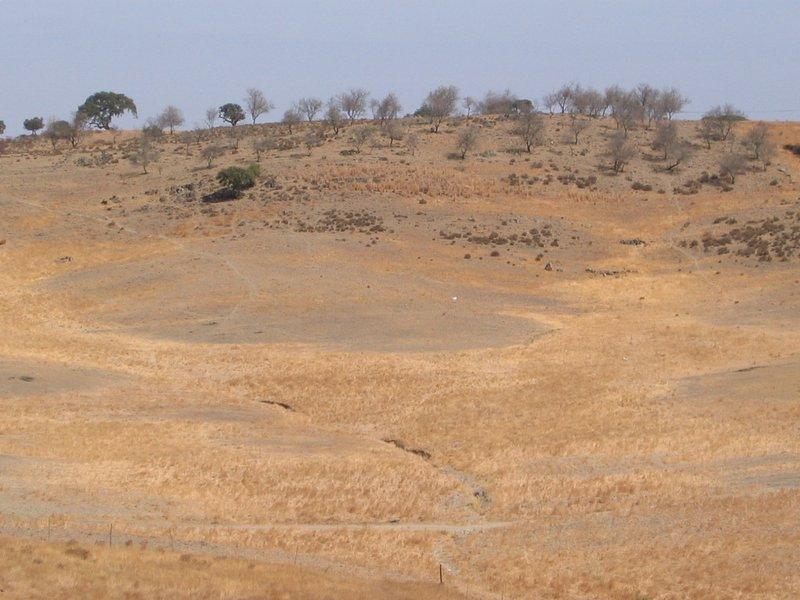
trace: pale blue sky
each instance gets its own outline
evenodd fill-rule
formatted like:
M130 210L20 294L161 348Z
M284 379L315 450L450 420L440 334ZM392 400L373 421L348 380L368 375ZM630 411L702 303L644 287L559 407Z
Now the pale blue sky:
M749 112L752 118L800 119L800 2L794 0L747 2L739 0L602 1L440 0L372 1L137 0L0 0L0 52L3 84L0 93L0 119L6 120L9 134L22 133L21 121L27 116L66 116L94 91L111 90L129 94L139 106L140 120L123 119L120 126L137 126L171 102L183 109L189 126L200 121L207 107L242 99L246 87L260 87L278 106L267 118L277 120L290 103L306 94L326 98L350 86L363 86L377 96L396 90L406 110L414 110L431 87L450 82L471 96L508 87L520 95L538 98L559 84L573 80L600 87L615 83L631 86L641 81L680 87L692 100L689 110L699 111L728 100L746 111L796 110L792 112Z

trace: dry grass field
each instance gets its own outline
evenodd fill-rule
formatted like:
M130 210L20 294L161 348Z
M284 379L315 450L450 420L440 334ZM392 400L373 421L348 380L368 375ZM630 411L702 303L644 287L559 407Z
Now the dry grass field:
M800 585L800 158L781 148L766 169L754 161L727 187L714 179L720 155L739 141L715 142L709 151L694 133L696 122L679 122L680 133L696 145L693 158L670 173L649 146L652 129L631 132L640 152L621 174L609 173L604 148L614 122L595 119L576 145L566 142L568 121L552 116L544 145L522 153L506 119L479 118L480 146L463 160L449 158L464 119L447 120L438 135L411 118L402 123L421 137L418 151L382 140L351 154L348 128L309 150L291 142L262 156L260 182L237 200L209 202L219 167L254 162L251 140L269 130L279 140L302 139L308 124L290 135L276 125L238 128L244 137L208 170L200 152L211 142L231 144L224 128L187 141L165 136L162 159L145 174L126 160L135 142L133 132L92 134L75 151L40 140L13 143L0 160L0 598L88 598L797 598ZM800 123L771 123L776 145L800 143Z

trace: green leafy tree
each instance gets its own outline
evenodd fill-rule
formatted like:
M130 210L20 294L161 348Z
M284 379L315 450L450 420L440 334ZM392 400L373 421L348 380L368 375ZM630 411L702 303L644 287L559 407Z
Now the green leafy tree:
M99 129L111 130L111 122L114 117L120 116L126 112L130 112L134 117L138 116L136 105L131 99L123 94L111 92L97 92L86 99L86 100L77 110L86 116L89 125Z
M232 126L236 126L237 123L245 119L246 115L243 109L239 104L233 103L226 103L219 108L219 115L222 120L228 123Z
M3 135L5 131L6 127L4 121L0 120L0 135Z
M44 121L42 117L32 117L23 121L23 125L25 129L29 131L35 136L39 130L44 129Z

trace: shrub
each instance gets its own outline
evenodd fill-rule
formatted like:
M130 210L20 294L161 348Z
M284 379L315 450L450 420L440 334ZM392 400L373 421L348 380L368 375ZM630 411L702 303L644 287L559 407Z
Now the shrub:
M254 186L257 178L260 173L260 166L253 164L245 168L232 166L222 170L217 174L216 179L223 185L237 193Z

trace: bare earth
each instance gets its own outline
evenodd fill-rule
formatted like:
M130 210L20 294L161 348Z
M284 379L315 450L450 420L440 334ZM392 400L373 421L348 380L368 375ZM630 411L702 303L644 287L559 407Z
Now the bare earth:
M560 139L556 117L548 123L552 142L531 155L516 153L506 120L484 120L481 149L463 161L448 159L460 121L436 135L422 132L421 148L413 157L400 142L345 156L347 131L317 148L274 151L262 159L262 183L236 201L208 204L201 196L215 189L197 143L163 142L164 159L145 176L124 159L132 134L95 134L79 149L53 152L44 140L0 155L0 455L0 595L4 598L457 598L794 598L800 595L800 226L800 159L781 149L764 172L756 164L727 192L708 184L692 195L673 190L714 167L722 142L671 174L663 172L645 142L651 131L634 132L643 154L617 177L598 171L611 122L595 122L576 148ZM778 144L800 143L800 124L772 124ZM247 137L216 166L252 162ZM733 229L763 226L741 243L724 239ZM112 158L103 165L77 166L78 157L97 158L104 150ZM743 249L756 237L767 245L769 257ZM580 188L567 174L598 179ZM632 182L650 183L653 191L633 191ZM694 123L680 124L690 138Z

